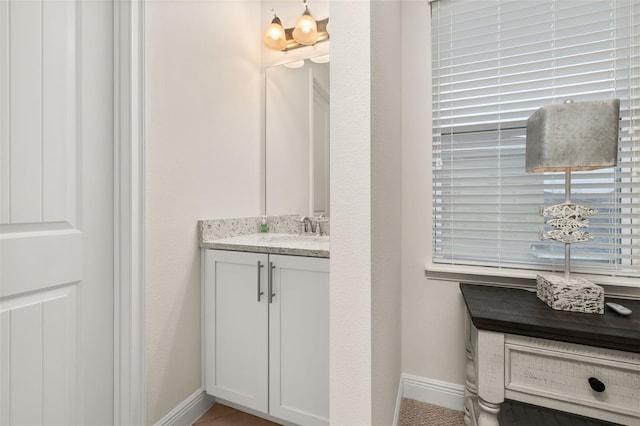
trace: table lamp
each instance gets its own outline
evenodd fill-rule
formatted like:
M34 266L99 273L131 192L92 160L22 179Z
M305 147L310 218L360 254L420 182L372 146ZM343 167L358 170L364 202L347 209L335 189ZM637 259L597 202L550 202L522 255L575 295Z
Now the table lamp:
M542 240L549 239L563 243L565 248L564 260L565 266L563 276L548 274L538 274L536 278L538 297L553 309L589 313L604 313L604 292L603 288L583 278L570 276L571 244L587 241L593 238L585 229L589 224L588 218L595 213L595 209L580 205L571 202L571 171L585 171L616 166L618 153L619 107L619 99L578 102L568 100L559 105L544 106L532 114L527 121L526 144L526 171L535 173L540 172L565 172L565 203L541 208L540 215L551 218L546 223L552 230L539 233Z

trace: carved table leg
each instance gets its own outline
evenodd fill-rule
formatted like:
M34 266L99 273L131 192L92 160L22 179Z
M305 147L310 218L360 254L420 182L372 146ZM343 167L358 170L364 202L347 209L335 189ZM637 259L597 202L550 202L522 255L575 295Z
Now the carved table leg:
M475 415L474 404L476 404L477 396L477 390L475 382L475 370L472 353L467 348L466 355L466 377L464 393L464 420L465 426L472 426L476 424L475 419Z
M500 409L500 405L504 400L504 379L505 375L504 358L504 334L482 330L478 330L475 334L475 328L472 334L472 343L474 350L474 355L476 378L476 382L478 397L476 402L477 406L478 426L498 426L498 414ZM476 341L473 337L477 337Z
M500 410L500 404L496 404L485 401L480 398L479 397L478 402L480 409L478 420L478 426L499 426L498 418L498 414Z
M475 426L477 422L474 414L478 412L477 405L477 397L476 374L474 362L473 351L471 321L467 314L465 324L466 362L466 376L464 394L464 422L465 426Z

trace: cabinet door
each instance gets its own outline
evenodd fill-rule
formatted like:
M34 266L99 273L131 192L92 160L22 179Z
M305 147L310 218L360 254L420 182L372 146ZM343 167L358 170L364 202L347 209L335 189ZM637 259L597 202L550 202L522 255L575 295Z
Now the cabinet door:
M270 415L307 426L328 424L329 416L329 259L271 255L269 259L274 268L272 272L272 284L273 296L269 311L270 324Z
M268 409L268 344L267 255L261 254L211 250L205 250L205 286L204 290L205 308L205 387L208 394L266 413ZM259 292L265 293L258 297Z

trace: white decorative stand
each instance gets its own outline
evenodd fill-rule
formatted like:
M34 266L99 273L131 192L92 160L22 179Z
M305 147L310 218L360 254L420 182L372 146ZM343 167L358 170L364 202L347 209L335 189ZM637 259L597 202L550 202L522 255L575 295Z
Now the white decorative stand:
M537 283L537 297L553 309L577 312L603 314L604 312L604 292L603 288L582 278L572 276L568 278L554 275L537 275L536 279Z
M582 278L570 276L570 243L583 242L592 239L592 235L582 229L589 226L588 217L595 214L595 209L571 203L568 198L570 191L570 179L568 171L566 181L567 186L565 203L543 208L539 211L542 216L551 216L552 218L545 223L555 229L540 234L541 240L550 239L565 243L565 267L564 276L550 275L537 275L537 297L553 309L586 313L604 314L604 292L603 288Z

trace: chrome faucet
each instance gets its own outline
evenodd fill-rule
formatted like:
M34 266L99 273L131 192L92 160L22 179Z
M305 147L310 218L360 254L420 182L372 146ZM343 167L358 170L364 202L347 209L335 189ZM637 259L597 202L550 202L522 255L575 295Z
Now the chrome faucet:
M311 232L311 233L315 232L316 227L312 219L307 216L303 216L300 220L301 226L302 227L304 232L306 233Z

